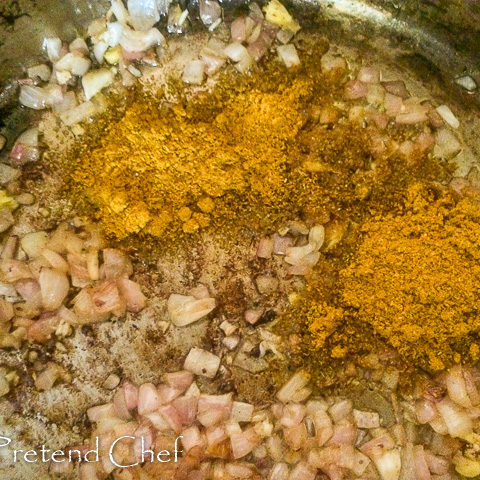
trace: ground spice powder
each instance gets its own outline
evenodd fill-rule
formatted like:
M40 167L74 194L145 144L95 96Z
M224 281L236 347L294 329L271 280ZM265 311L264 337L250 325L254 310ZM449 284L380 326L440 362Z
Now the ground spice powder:
M334 342L329 345L331 353L340 352L352 340L347 338L348 325L354 324L365 327L364 338L370 331L397 349L403 358L416 365L431 370L440 370L454 363L470 360L477 360L480 342L480 208L476 202L466 198L456 203L449 194L435 200L420 187L415 185L410 191L408 208L403 215L389 215L367 221L362 227L364 238L347 268L341 270L336 292L335 308L321 301L313 302L306 312L308 325L316 349L324 349L328 342L328 333L336 329Z
M119 121L110 125L96 148L87 150L75 162L70 176L72 189L95 207L97 216L108 234L120 239L140 232L154 236L162 236L166 230L191 233L207 226L214 217L231 216L234 210L228 202L236 198L239 206L245 203L268 206L277 202L285 183L286 158L285 154L286 142L293 138L304 123L299 98L308 94L311 86L301 81L295 81L288 87L272 93L260 92L254 89L238 94L215 116L206 121L192 120L180 104L167 109L148 102L134 102Z

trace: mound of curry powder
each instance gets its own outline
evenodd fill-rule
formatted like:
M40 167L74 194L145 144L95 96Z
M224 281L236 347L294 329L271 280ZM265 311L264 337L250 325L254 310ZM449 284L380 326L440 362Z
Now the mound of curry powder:
M455 363L478 360L480 340L480 207L475 200L464 198L457 202L448 194L443 194L436 200L417 185L409 190L408 209L401 215L392 214L367 220L362 226L363 238L347 267L341 270L335 292L336 298L331 304L327 304L312 292L298 306L305 316L314 347L320 350L328 348L332 357L345 355L354 343L358 345L374 344L374 335L397 349L401 356L411 364L433 371L440 370Z

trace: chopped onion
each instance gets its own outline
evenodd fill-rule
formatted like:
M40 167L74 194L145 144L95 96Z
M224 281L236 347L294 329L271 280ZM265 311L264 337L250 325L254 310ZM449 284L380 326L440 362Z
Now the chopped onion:
M442 158L446 158L447 159L451 158L458 153L461 149L461 145L456 136L447 129L443 128L436 132L436 145L434 148L434 154Z
M241 73L245 73L249 70L253 63L252 57L250 55L249 51L241 44L237 42L233 42L225 48L224 52L232 61L236 63L235 66Z
M345 59L339 56L334 55L329 53L326 54L321 57L321 68L323 73L337 72L341 73L345 72L347 65Z
M460 123L451 110L447 105L442 105L438 107L437 106L436 110L446 123L453 128L457 129L460 125Z
M235 401L234 400L232 410L232 419L238 422L249 422L251 421L254 409L254 406L248 403Z
M293 44L288 44L286 45L281 45L277 47L277 51L280 58L284 63L287 68L291 68L296 67L300 65L300 60L296 49Z
M344 98L348 100L358 99L366 96L368 92L368 86L364 83L358 80L352 80L347 83L345 87Z
M380 80L380 74L379 70L373 67L369 67L363 66L360 70L357 76L358 80L364 83L374 84L379 82Z
M49 362L47 368L40 373L35 380L35 385L37 389L42 391L46 391L50 390L61 375L61 368L57 365L52 362Z
M78 37L72 41L69 46L69 50L73 53L77 52L80 54L88 56L89 54L89 49L84 39L80 37Z
M138 283L132 281L127 278L118 278L116 281L120 294L126 301L126 306L127 310L136 313L140 312L144 307L145 309L147 299L146 298L141 291L140 286Z
M170 318L173 324L179 327L182 327L190 324L208 315L216 306L215 299L211 298L206 298L198 300L191 296L187 296L176 294L171 294L168 300L168 310Z
M108 42L100 41L94 45L93 50L95 58L99 64L103 63L104 56L107 51L109 48Z
M301 401L308 397L311 391L309 389L305 389L310 380L310 374L303 370L300 370L293 375L283 387L277 392L277 397L281 402L286 403L290 401ZM297 397L301 396L305 395L305 397L300 399Z
M112 72L105 68L94 70L89 72L82 77L82 84L85 94L87 101L89 100L104 88L109 86L113 83L114 79Z
M477 85L476 81L469 75L463 75L465 76L457 77L454 82L469 92L473 92L478 88Z
M34 79L38 78L43 81L45 81L45 82L49 80L51 75L51 71L49 67L48 66L44 64L40 64L32 67L27 68L27 73L29 78Z
M180 421L184 425L190 425L194 423L197 416L198 397L188 397L184 396L176 399L172 402L173 406L178 413Z
M285 255L287 251L287 249L293 245L293 239L290 237L284 236L278 235L280 234L275 233L273 237L273 253L277 255Z
M405 108L405 111L402 111L396 115L395 120L397 124L414 124L423 122L427 121L428 108L422 105L418 104L413 104Z
M17 281L22 279L33 278L33 275L28 265L24 264L24 263L14 259L5 259L0 262L0 271L2 280L9 283L13 283Z
M405 82L399 80L397 81L387 81L381 82L382 85L388 93L399 97L403 99L403 100L407 99L411 96L405 86Z
M53 111L58 114L60 114L64 112L66 112L76 107L78 104L75 92L71 91L69 91L64 94L62 102L57 104L53 105Z
M57 85L53 85L45 87L38 87L25 85L21 87L19 102L25 106L33 109L40 110L61 102L63 98L61 87Z
M60 57L60 53L62 49L62 41L57 36L53 38L44 38L43 45L46 50L49 59L52 63L57 61Z
M460 437L465 436L471 433L473 426L471 420L465 411L454 403L447 397L439 401L436 405L437 409L445 423L449 434L453 437Z
M188 389L192 383L194 379L192 373L184 370L183 371L179 371L171 373L165 373L165 380L169 386L178 390L182 393Z
M117 249L106 248L102 250L103 257L103 261L102 270L103 276L107 279L115 279L121 277L129 277L133 272L133 268L131 263L127 256L121 251Z
M426 399L421 398L416 401L415 406L415 412L417 420L420 424L428 423L435 418L439 414L435 408L434 404L430 401Z
M353 412L353 416L356 424L358 428L364 428L368 429L380 427L380 418L378 412L372 412L362 411L354 409Z
M40 274L39 281L44 309L55 310L60 307L68 294L69 288L70 286L69 281L65 273L63 272L47 268L43 268Z
M32 279L24 279L16 282L15 287L17 291L22 297L30 308L36 309L40 309L42 305L42 297L39 284L36 280Z
M246 23L246 16L240 16L235 19L230 26L231 36L232 41L235 42L241 43L245 42L247 38Z
M233 402L232 393L221 395L200 395L198 402L198 408L197 419L203 426L208 427L219 424L228 419L232 412Z
M65 125L70 126L87 120L97 113L97 108L90 100L79 105L69 109L60 113L60 118Z
M261 439L252 427L242 432L230 434L230 438L233 458L238 459L242 458L249 454L259 443Z
M220 365L220 358L212 353L196 347L193 347L189 352L185 360L184 365L185 370L189 371L197 375L204 376L210 378L214 378Z
M130 21L135 30L140 30L144 31L149 29L160 20L160 14L158 10L157 0L128 0L127 5L130 16Z
M186 64L183 72L182 79L185 83L199 85L203 82L205 73L206 67L205 63L201 60L192 60Z
M428 465L425 456L424 447L421 445L415 445L413 448L413 458L416 476L416 480L430 480L431 477Z
M279 462L281 463L276 463L271 469L268 479L269 480L289 480L289 473L290 473L288 465L285 463ZM301 474L303 475L296 480L304 480L305 478L304 473Z
M199 12L200 18L204 25L208 27L216 23L221 18L222 10L220 4L215 0L199 0Z
M89 69L91 64L90 60L84 57L79 54L70 52L63 56L54 66L57 71L67 71L77 76L83 76Z
M445 382L447 389L449 395L452 400L459 405L466 408L471 408L472 404L467 392L466 387L465 379L463 374L462 367L458 366L453 366L448 372L445 378Z
M145 383L140 386L138 390L138 402L137 409L139 414L144 415L156 411L160 406L160 402L159 395L157 389L153 384L149 383Z
M20 241L20 246L30 259L36 258L40 256L48 241L49 237L48 233L41 231L37 231L39 232L34 232L24 235Z
M186 451L187 452L197 446L202 447L204 446L204 439L198 427L196 425L185 429L181 432L182 438L182 444Z
M165 39L158 29L152 28L146 31L136 31L132 30L127 27L124 27L120 36L119 43L122 47L124 49L130 52L143 52L156 45L162 45L165 43Z
M334 422L337 423L342 420L349 415L352 411L352 405L353 407L352 401L348 399L344 399L336 402L330 407L328 411Z

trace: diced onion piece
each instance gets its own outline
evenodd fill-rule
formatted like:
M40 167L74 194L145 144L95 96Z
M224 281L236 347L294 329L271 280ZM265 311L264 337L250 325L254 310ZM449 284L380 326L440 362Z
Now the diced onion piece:
M288 465L285 463L279 462L281 463L277 463L271 468L268 480L289 480L289 473L290 473ZM304 480L304 476L303 476L296 480Z
M47 52L48 57L51 62L55 62L59 59L62 46L62 41L57 36L53 38L45 38L43 44Z
M58 71L67 71L77 76L83 76L89 69L91 64L90 60L76 53L72 53L70 52L63 56L55 65L55 69Z
M160 402L159 395L157 389L154 385L150 383L140 385L138 392L138 404L137 408L140 415L144 415L155 411L159 408Z
M277 397L281 402L286 403L290 401L302 401L297 399L297 395L302 392L303 392L310 380L310 374L303 370L300 370L294 374L280 390L277 394Z
M240 16L235 19L232 23L230 27L231 33L231 37L232 41L236 42L241 43L245 42L247 37L246 26L246 16Z
M187 296L176 294L171 294L168 300L168 310L172 323L178 327L182 327L190 324L202 318L212 311L216 307L215 299L211 298L206 298L198 300L191 296Z
M220 424L228 419L232 413L233 399L232 400L233 393L221 395L200 395L198 402L198 408L197 419L203 426L208 427Z
M254 409L254 406L248 403L234 401L232 411L232 419L238 422L249 422L251 421Z
M473 92L474 91L478 88L477 85L476 81L469 75L463 75L465 76L457 77L454 82L469 92Z
M92 97L103 89L109 86L113 83L114 79L112 72L105 68L94 70L89 72L82 77L82 83L85 94L87 101L91 99Z
M224 53L235 63L235 67L242 73L246 73L250 68L253 64L253 60L249 52L242 44L234 42L230 44L225 48Z
M465 379L463 375L462 367L458 366L453 366L448 372L445 379L445 382L447 389L449 395L452 400L459 405L466 408L471 408L472 404L469 397L467 392L466 387Z
M436 407L445 423L449 434L453 437L462 437L471 433L473 427L472 422L465 410L460 407L451 401L449 398L445 397L440 401L436 403Z
M101 64L103 62L104 56L107 51L109 48L109 44L103 41L99 41L94 45L93 50L96 61Z
M447 159L451 158L458 153L461 149L461 145L456 136L446 128L441 128L436 133L436 144L434 148L434 154L442 158L446 158Z
M89 50L87 45L84 39L80 37L78 37L72 41L69 46L70 53L71 52L77 52L84 55L88 56L89 54Z
M368 85L358 80L350 80L345 87L344 98L348 100L358 99L364 97L368 94Z
M41 255L42 251L45 247L48 241L49 237L46 232L38 231L40 232L35 232L24 235L20 242L21 247L30 259L36 258Z
M345 58L328 53L323 55L321 59L321 68L323 73L336 72L342 73L346 71L347 66Z
M353 414L355 422L358 428L367 428L367 429L380 427L380 418L378 412L372 412L362 411L354 409Z
M431 477L428 465L426 460L424 448L422 445L415 445L413 448L413 457L414 465L416 476L416 480L430 480Z
M51 269L45 268L40 272L39 282L41 290L43 305L46 310L56 310L61 306L67 295L69 290L69 282L66 273Z
M158 29L152 28L146 31L135 31L125 27L122 31L120 38L119 43L124 49L130 52L143 52L154 46L164 44L165 40L163 36Z
M118 278L116 281L120 294L126 301L126 307L128 311L136 313L140 312L146 305L146 298L141 291L140 287L137 283L132 281L127 278Z
M43 391L47 391L51 389L61 374L61 368L57 365L50 361L47 368L40 373L35 380L35 385L37 389Z
M200 18L204 25L208 27L214 25L221 18L222 10L220 4L215 0L199 0L199 12Z
M144 31L150 29L153 25L159 21L160 17L156 0L128 0L127 5L130 18L130 22L136 30L140 30Z
M435 408L434 404L430 401L422 398L417 400L415 404L415 412L417 420L420 424L424 424L429 422L435 418L439 414Z
M47 81L49 80L51 75L51 71L49 67L48 66L44 64L40 64L40 65L33 66L28 68L27 71L28 77L32 79L39 78L43 81Z
M401 467L401 455L400 450L396 449L392 449L383 453L379 456L373 457L372 460L380 474L382 480L398 480L400 475Z
M33 109L40 110L61 102L63 98L61 87L57 85L52 85L45 87L39 87L26 85L21 87L19 102L25 106Z
M372 67L368 67L364 66L360 70L357 76L358 80L364 83L374 84L379 82L380 80L380 73L378 69Z
M442 105L438 107L437 106L436 110L446 123L453 128L457 129L460 125L459 121L448 106L446 105Z
M406 88L404 81L399 80L393 81L387 81L381 82L382 86L384 87L386 91L393 95L397 96L403 99L403 100L407 99L411 96Z
M58 104L53 105L53 111L58 114L71 110L77 106L78 104L75 92L71 91L69 91L64 94L62 102Z
M87 101L75 107L60 113L60 120L68 126L87 120L91 117L97 112L97 108L91 101Z
M249 428L243 432L234 433L230 435L231 444L233 457L237 459L244 457L247 455L260 443L261 439L257 434L253 428Z
M292 68L300 65L300 60L296 49L293 44L289 44L285 45L277 46L277 51L280 58L284 63L287 68Z
M204 376L210 378L214 378L220 365L220 358L217 356L205 350L195 347L193 347L188 354L185 360L184 365L185 370L189 371L197 375Z
M199 85L203 82L205 73L206 67L205 63L201 60L192 60L186 64L183 72L182 79L185 83Z

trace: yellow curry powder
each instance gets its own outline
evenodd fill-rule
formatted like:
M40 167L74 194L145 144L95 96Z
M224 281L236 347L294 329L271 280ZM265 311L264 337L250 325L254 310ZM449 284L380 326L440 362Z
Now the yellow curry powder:
M402 356L416 365L432 370L440 370L453 363L469 360L477 360L480 341L480 208L476 202L466 198L457 203L447 194L436 200L425 195L420 186L410 189L409 207L404 214L371 219L361 226L364 237L348 266L341 271L336 290L335 307L318 300L311 302L304 310L315 347L321 349L325 347L328 337L335 331L336 340L329 346L334 357L339 348L347 344L348 326L353 323L364 326L364 338L375 334L397 349Z
M167 229L192 233L208 225L213 217L233 215L228 203L236 197L239 207L244 202L260 205L273 205L278 199L285 184L286 142L294 137L304 122L298 99L309 91L309 85L298 81L275 93L267 93L251 90L238 95L210 121L191 121L182 105L164 109L155 105L141 102L133 103L118 122L111 125L95 149L86 151L77 161L71 176L73 189L81 192L96 209L107 233L119 239L141 232L155 236L162 236Z

